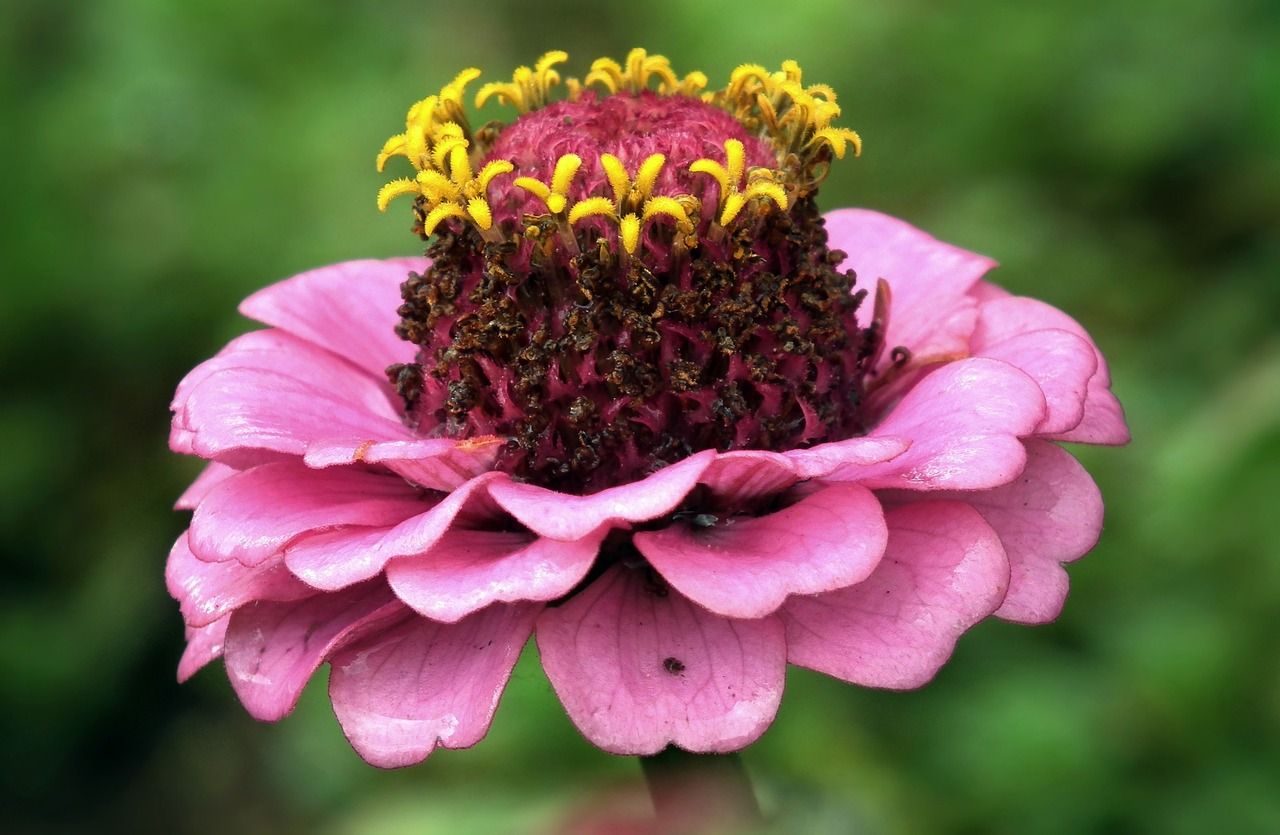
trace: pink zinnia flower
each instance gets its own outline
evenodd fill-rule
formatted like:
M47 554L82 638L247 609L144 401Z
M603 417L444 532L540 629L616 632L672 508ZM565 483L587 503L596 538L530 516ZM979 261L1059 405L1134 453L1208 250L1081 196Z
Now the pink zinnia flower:
M248 712L266 721L289 714L311 674L329 662L332 706L349 741L368 762L387 767L418 763L434 749L468 747L484 737L516 658L532 634L551 683L576 727L597 746L618 754L651 754L671 744L696 752L736 751L758 738L777 712L788 662L872 688L918 688L935 675L964 631L990 615L1029 624L1056 618L1068 590L1063 565L1089 551L1101 531L1102 499L1088 474L1056 441L1120 445L1129 437L1100 352L1079 324L1045 303L1013 296L983 279L996 264L876 212L848 209L819 215L812 198L831 161L860 146L826 86L804 86L794 63L775 73L745 65L712 94L700 73L678 79L664 60L635 50L624 66L603 59L553 103L560 52L479 93L514 104L521 114L510 126L471 129L460 100L474 70L416 106L378 160L407 156L417 175L384 187L379 203L410 193L429 257L345 263L301 275L253 294L240 310L269 327L241 336L182 380L173 404L172 448L212 462L177 504L195 514L170 555L166 577L188 626L180 679L220 656Z

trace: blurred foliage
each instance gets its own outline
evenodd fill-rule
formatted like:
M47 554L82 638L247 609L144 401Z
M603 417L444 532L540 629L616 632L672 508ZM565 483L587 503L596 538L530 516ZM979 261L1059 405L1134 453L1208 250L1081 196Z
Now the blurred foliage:
M808 0L646 4L270 0L10 0L0 8L0 174L0 380L0 519L5 579L0 590L0 808L8 832L189 833L248 831L347 833L553 831L557 817L639 783L635 762L597 752L571 729L531 654L523 658L488 739L468 752L438 752L424 765L390 774L364 766L341 739L318 675L294 715L273 727L245 716L216 665L180 689L173 681L183 630L160 577L167 548L185 521L168 507L199 467L166 451L167 401L181 375L249 325L233 311L252 289L327 261L417 252L404 213L377 214L372 157L411 103L474 64L495 78L555 47L569 49L575 69L638 44L722 80L737 63L800 59L808 80L830 82L867 147L861 160L838 166L822 195L825 207L856 204L884 210L1005 263L996 280L1060 306L1087 325L1107 352L1136 437L1127 450L1078 449L1109 499L1108 526L1098 550L1072 569L1074 592L1059 623L1033 630L992 621L973 631L933 685L910 694L865 691L795 670L775 726L745 755L765 802L792 831L909 833L1280 832L1280 553L1273 515L1280 479L1280 18L1271 0L1078 0L1071 2Z

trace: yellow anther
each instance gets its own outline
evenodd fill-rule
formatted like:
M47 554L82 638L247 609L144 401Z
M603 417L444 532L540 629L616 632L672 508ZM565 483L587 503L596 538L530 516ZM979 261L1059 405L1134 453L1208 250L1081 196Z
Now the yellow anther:
M552 181L552 193L559 195L565 195L574 177L582 164L582 160L577 154L565 154L558 159L554 169Z
M601 83L611 93L616 93L625 85L625 78L620 64L610 58L600 58L593 62L587 75L584 80L584 84L589 85L595 83Z
M631 194L638 200L646 199L652 191L666 159L664 154L653 154L644 161L639 168L631 188Z
M621 218L619 225L619 237L627 254L634 254L638 246L640 234L640 218L634 213L629 213Z
M745 148L739 140L729 139L724 142L726 162L723 166L714 160L700 159L691 164L689 170L693 173L702 173L714 177L720 185L719 224L725 227L738 215L749 201L757 199L770 199L783 210L787 209L787 197L785 189L777 182L775 172L761 168L755 168L747 173L745 190L742 186L745 163Z
M615 196L615 201L620 205L629 193L630 187L630 179L623 165L619 159L611 154L606 153L601 155L601 164Z
M706 87L708 83L708 78L703 72L693 71L688 74L676 85L662 84L659 89L663 93L669 95L679 95L695 99Z
M377 204L380 211L385 211L390 201L396 197L404 194L419 193L418 184L413 180L405 178L395 180L384 185L379 191L377 198Z
M732 100L743 98L752 99L755 91L763 87L771 80L771 75L763 66L756 64L744 64L735 68L730 75L730 82L725 91L728 98Z
M605 216L616 220L618 215L615 203L603 197L590 197L575 203L569 213L568 220L570 225L574 225L585 217L596 216Z
M487 190L489 183L497 176L512 172L515 167L513 163L507 160L502 159L489 161L481 170L475 179L481 191Z
M408 140L405 134L399 134L387 140L376 159L376 170L381 173L384 169L385 164L390 157L394 156L403 155L408 156L407 150L408 144Z
M481 230L489 230L492 225L492 214L489 206L486 200L480 196L469 200L467 206L468 213Z
M636 94L648 88L650 78L656 75L659 79L659 91L669 93L682 87L682 83L673 72L668 59L661 55L648 56L643 48L635 48L629 52L624 66L609 58L601 58L593 62L584 84L601 83L611 94L624 90ZM700 76L703 87L706 82L705 76L691 74L682 82L691 88L697 85Z
M550 89L561 81L559 73L551 67L568 60L568 53L556 50L544 54L532 69L526 66L519 67L514 71L511 83L492 83L484 85L476 96L476 108L482 107L492 95L516 107L519 112L525 113L542 108L549 102Z
M652 197L645 201L643 208L642 220L647 221L653 217L659 215L669 216L676 220L678 229L685 234L691 233L693 229L693 224L681 202L674 197L662 196Z
M817 131L811 136L806 144L806 148L813 147L815 150L823 144L829 145L837 158L844 158L846 151L846 144L852 144L854 151L854 156L860 156L861 148L861 141L858 133L846 128L834 128L826 127Z
M465 221L468 217L467 211L457 203L447 202L437 206L428 213L423 222L423 235L428 237L432 234L439 223L449 217L455 217Z
M429 170L418 173L417 180L420 193L433 205L443 202L458 201L462 199L462 193L457 184L439 171Z
M566 154L559 158L555 166L550 186L531 177L520 177L513 181L513 185L530 192L542 200L552 214L561 214L567 206L567 193L573 178L582 164L581 158L575 154Z
M770 178L763 178L749 183L743 194L745 200L762 199L770 199L784 212L787 208L788 200L786 190L779 184L775 182Z

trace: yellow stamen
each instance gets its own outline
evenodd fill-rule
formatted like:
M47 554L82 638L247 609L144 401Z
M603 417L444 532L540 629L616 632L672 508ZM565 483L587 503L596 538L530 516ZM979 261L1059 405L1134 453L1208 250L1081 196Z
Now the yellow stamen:
M561 76L551 67L568 60L568 53L556 50L544 54L531 70L527 65L516 68L511 83L492 83L484 85L477 94L475 106L480 108L492 96L516 107L519 112L526 113L546 106L549 102L550 89L561 81Z
M454 217L464 220L468 220L468 215L465 209L456 203L448 202L437 206L428 213L423 222L423 235L428 237L433 234L436 227L440 222L450 217Z
M569 224L574 225L583 218L591 216L605 216L615 220L619 217L614 202L602 197L590 197L575 203L568 216Z
M629 213L621 218L619 225L619 237L627 254L634 254L638 246L640 233L640 218L634 213Z
M582 164L581 158L575 154L566 154L559 158L555 166L550 186L531 177L520 177L513 181L514 185L532 193L542 200L552 214L561 214L567 206L567 193L573 178Z
M390 201L396 197L404 194L419 193L418 184L413 180L404 178L395 180L384 185L379 191L377 198L377 204L380 211L385 211Z

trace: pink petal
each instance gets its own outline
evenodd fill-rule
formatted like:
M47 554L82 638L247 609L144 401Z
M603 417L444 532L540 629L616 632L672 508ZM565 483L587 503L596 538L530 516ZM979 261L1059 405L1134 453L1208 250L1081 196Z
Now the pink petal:
M174 508L180 510L193 510L210 490L239 471L231 467L215 462L208 464L197 478L183 493L175 503Z
M911 445L910 439L889 436L879 433L874 437L861 437L821 444L803 449L791 450L783 454L802 478L813 479L824 478L844 468L867 466L892 461L907 451Z
M867 489L855 484L833 484L782 510L760 517L729 517L701 530L678 522L660 530L633 534L634 544L666 581L693 603L729 618L761 618L775 611L789 595L826 592L862 581L871 573L884 551L887 533L880 503Z
M789 661L862 686L902 689L920 687L931 679L950 656L960 635L998 608L1009 583L1009 566L997 535L974 509L957 501L924 501L893 510L888 514L889 540L885 556L871 577L857 585L812 598L791 597L780 611L786 628Z
M385 584L378 582L332 594L320 594L298 602L258 602L238 609L230 616L224 648L224 658L231 683L248 712L261 721L276 721L291 712L305 684L321 663L345 644L378 629L388 628L413 615L397 601Z
M315 471L293 462L265 465L231 477L214 488L195 511L190 528L190 547L200 558L212 561L235 559L251 566L277 553L302 533L350 525L372 527L393 525L422 511L426 506L415 490L398 477L350 468Z
M721 618L695 605L642 570L629 570L618 564L562 606L546 610L537 624L537 641L545 671L575 726L595 745L615 754L650 755L672 744L693 752L727 752L742 749L760 736L775 716L784 685L785 651L782 626L775 617L743 622Z
M1025 372L1038 383L1046 400L1047 414L1036 428L1036 433L1050 433L1067 431L1078 425L1083 417L1087 386L1097 369L1097 355L1092 345L1086 340L1062 330L1042 330L1013 336L983 348L974 354L1003 361Z
M881 437L860 437L780 453L754 450L731 451L717 455L698 480L710 488L720 506L739 506L755 499L780 493L801 480L821 478L847 465L867 465L889 461L906 451L910 443L904 439Z
M315 443L346 444L351 461L356 450L367 451L378 442L416 440L412 432L400 421L399 406L389 385L328 352L280 332L259 332L258 340L236 340L224 352L195 370L181 385L173 406L176 443L191 435L188 451L211 459L245 450L263 450L302 456ZM269 336L276 345L269 351L258 345Z
M1089 380L1083 417L1079 424L1069 431L1043 436L1050 440L1103 445L1126 445L1131 439L1123 408L1099 373Z
M1050 442L1027 439L1028 463L1021 476L1009 485L988 491L947 494L972 505L997 532L1008 556L1011 569L1009 591L996 615L1007 620L1024 623L1045 623L1056 619L1065 601L1068 585L1067 576L1060 563L1076 560L1094 547L1101 533L1103 514L1102 496L1089 474L1071 455Z
M496 481L490 488L490 494L497 503L527 528L542 536L566 541L580 538L607 524L648 521L673 510L694 487L715 456L714 451L708 450L694 455L662 469L643 479L586 496L569 495L533 485L506 480Z
M906 346L916 356L966 354L977 301L966 294L975 283L998 264L989 258L946 244L901 220L865 209L843 209L826 214L825 219L831 248L844 251L848 256L840 268L856 270L859 287L866 289L874 296L878 279L888 280L892 295L886 339L887 347ZM871 300L866 301L861 318L863 326L869 323Z
M296 578L278 561L251 569L234 560L222 562L204 562L194 556L188 546L188 538L185 532L173 546L166 565L165 577L168 591L179 602L183 618L190 627L202 627L222 619L237 608L255 600L288 601L310 596L314 591Z
M973 337L974 351L978 352L1005 339L1025 333L1050 329L1065 330L1087 341L1093 349L1097 363L1096 373L1088 380L1083 417L1078 425L1066 431L1041 430L1049 439L1085 443L1115 445L1125 444L1131 439L1122 408L1110 390L1110 375L1106 361L1085 329L1067 314L1038 300L1007 295L990 299L981 305L979 322Z
M471 747L487 733L503 689L542 607L537 605L489 607L453 625L415 618L351 644L332 657L329 693L340 725L355 750L369 763L384 768L407 766L424 760L438 744L449 749Z
M283 330L335 353L375 376L381 376L388 365L412 360L416 348L395 335L396 311L401 304L400 287L411 271L422 272L431 264L426 258L382 260L366 260L346 262L310 271L258 291L240 305L241 314Z
M1025 465L1025 450L1018 438L1031 434L1046 414L1045 399L1038 385L1024 373L1003 362L982 358L972 358L943 365L916 384L873 431L871 435L910 439L911 449L886 463L862 467L848 467L831 474L828 479L854 480L873 488L899 487L917 490L956 489L984 489L1012 481Z
M549 601L566 595L585 577L609 528L603 527L579 540L561 541L538 537L531 534L476 530L451 530L429 551L422 555L392 560L386 567L387 580L400 599L425 617L452 623L495 602Z
M178 665L177 679L180 684L186 681L211 661L221 657L227 628L230 616L201 627L186 626L187 645Z
M381 572L389 560L399 557L423 554L431 550L463 511L477 502L486 502L485 486L501 476L495 473L473 479L434 504L427 498L417 499L416 513L390 528L336 530L303 537L290 544L285 552L285 562L291 571L310 585L322 590L336 590L370 578Z

